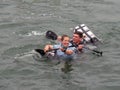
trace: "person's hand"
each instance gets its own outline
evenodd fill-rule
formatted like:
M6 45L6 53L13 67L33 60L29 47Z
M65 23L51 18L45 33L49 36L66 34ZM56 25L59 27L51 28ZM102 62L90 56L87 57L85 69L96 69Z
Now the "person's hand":
M69 55L73 54L73 51L71 50L66 50L66 52L65 53Z
M47 52L48 50L49 49L45 47L44 50L44 52Z
M65 50L67 49L61 48L59 49L63 52L67 51Z
M50 50L51 45L46 45L44 48L44 52L46 52Z
M63 48L60 48L60 50L69 55L73 53L73 51L71 50L67 50Z
M83 50L81 49L85 46L83 45L78 45L77 49L79 50Z

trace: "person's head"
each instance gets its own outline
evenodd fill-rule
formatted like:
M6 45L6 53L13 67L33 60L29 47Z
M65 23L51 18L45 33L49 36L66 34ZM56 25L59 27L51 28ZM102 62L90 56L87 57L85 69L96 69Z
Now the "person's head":
M83 39L83 33L81 32L76 31L75 33L74 31L73 38L73 42L77 44L79 44Z
M70 39L68 35L62 35L61 40L61 42L64 47L68 47L69 45Z

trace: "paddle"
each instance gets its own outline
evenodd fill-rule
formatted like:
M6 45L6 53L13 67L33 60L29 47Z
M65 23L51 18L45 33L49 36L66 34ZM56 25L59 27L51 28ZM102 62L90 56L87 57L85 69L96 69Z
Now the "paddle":
M101 51L95 50L88 47L82 47L88 50L92 51L99 56L102 56L103 52Z
M50 30L46 32L46 38L54 40L57 40L57 36L58 37L56 33L52 31L51 32ZM102 56L103 52L101 51L91 49L88 47L82 47L84 48L94 52L95 53L99 56ZM73 46L72 45L72 47L73 47Z
M34 50L42 56L44 56L46 54L43 49L36 49Z
M60 48L55 48L57 49L53 49L49 51L45 52L44 51L43 49L33 49L42 56L43 56L48 52L52 51L53 50L58 50Z
M51 32L50 30L46 32L46 38L54 40L57 40L57 36L58 37L56 33L52 31Z

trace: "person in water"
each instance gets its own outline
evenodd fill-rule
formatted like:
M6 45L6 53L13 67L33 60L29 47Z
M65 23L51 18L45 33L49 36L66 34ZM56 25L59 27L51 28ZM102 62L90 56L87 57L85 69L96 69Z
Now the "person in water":
M47 52L51 50L55 50L55 54L56 54L58 58L67 59L72 59L74 55L76 50L75 46L72 46L71 42L70 44L70 39L68 35L63 35L62 37L61 35L60 44L52 45L46 45L44 48L44 52Z
M71 40L70 41L71 45L75 47L76 47L77 50L82 51L82 50L84 46L84 39L83 34L84 33L80 32L77 31L73 33L73 36ZM57 41L61 42L61 38L63 37L59 36L57 37Z

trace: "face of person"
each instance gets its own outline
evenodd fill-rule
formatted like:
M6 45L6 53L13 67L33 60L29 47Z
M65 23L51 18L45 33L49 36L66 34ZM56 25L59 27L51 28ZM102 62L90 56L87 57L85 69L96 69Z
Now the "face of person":
M64 37L63 42L62 40L62 44L64 47L68 47L69 46L70 38L68 37Z
M73 41L75 44L79 44L82 40L82 38L80 38L78 34L73 34Z

